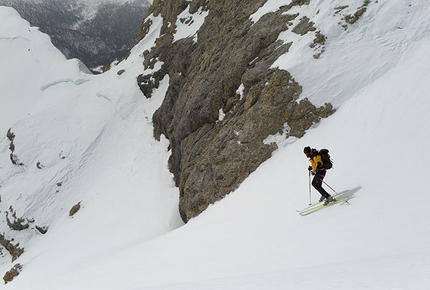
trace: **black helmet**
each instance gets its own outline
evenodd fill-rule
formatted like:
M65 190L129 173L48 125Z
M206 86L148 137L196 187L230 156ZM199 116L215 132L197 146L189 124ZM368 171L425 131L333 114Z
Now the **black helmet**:
M304 153L306 154L311 152L311 150L310 146L306 146L308 147L304 147Z

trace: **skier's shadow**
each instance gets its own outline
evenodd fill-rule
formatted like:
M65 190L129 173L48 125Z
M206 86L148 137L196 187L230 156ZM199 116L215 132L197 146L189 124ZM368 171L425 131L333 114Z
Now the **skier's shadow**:
M360 186L358 186L352 189L345 190L341 192L340 192L338 196L346 199L348 198L352 198L358 190L359 191L362 187Z

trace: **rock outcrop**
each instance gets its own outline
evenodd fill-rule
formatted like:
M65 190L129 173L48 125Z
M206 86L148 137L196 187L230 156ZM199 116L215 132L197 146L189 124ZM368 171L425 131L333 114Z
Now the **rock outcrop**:
M301 137L310 126L335 112L330 104L317 108L306 99L299 100L302 89L289 72L271 67L281 54L288 53L291 44L277 40L281 32L293 28L291 23L299 16L288 12L293 5L303 5L307 1L295 1L261 17L255 24L250 18L267 0L246 1L234 0L209 1L199 0L188 1L182 0L154 0L149 12L156 16L161 15L164 21L160 36L151 51L145 51L145 68L153 68L158 60L164 64L155 74L139 76L138 81L141 90L148 97L161 79L168 73L170 82L164 101L153 117L155 139L164 134L169 140L172 153L169 164L180 192L180 215L185 222L199 214L211 204L233 191L262 163L269 158L278 145L264 142L268 136L282 132L288 136ZM190 37L174 41L175 25L179 14L186 9L191 13L207 11L207 15L197 34L197 39ZM308 19L303 19L296 29L301 35L316 30ZM141 27L143 38L152 22L148 19Z
M10 282L17 276L21 273L22 269L23 268L21 264L15 264L12 268L12 269L5 273L4 277L3 278L5 284L9 283Z
M12 261L14 261L20 256L24 253L24 249L19 247L19 243L15 244L13 244L13 241L6 238L4 234L0 234L0 245L4 247L10 254L12 258Z

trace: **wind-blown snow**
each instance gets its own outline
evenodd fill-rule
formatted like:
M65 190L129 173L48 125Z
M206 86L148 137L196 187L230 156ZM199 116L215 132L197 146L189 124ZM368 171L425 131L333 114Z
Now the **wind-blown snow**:
M361 20L344 31L338 23L340 16L332 13L339 1L314 1L298 10L317 24L328 38L324 52L319 59L313 59L314 51L308 47L313 37L295 38L290 52L278 59L275 65L288 70L303 87L304 95L317 105L331 100L339 110L310 129L302 139L275 139L281 147L234 192L185 225L181 223L177 210L178 192L167 169L168 140L155 141L152 137L152 114L161 103L169 81L167 76L151 99L146 99L137 87L136 76L143 72L142 52L151 47L160 30L161 19L155 18L147 38L134 47L129 58L105 74L94 76L79 71L76 60L67 61L50 43L48 38L19 17L12 9L0 7L0 89L1 93L0 130L4 136L9 128L15 133L15 153L24 166L13 165L10 160L9 139L2 137L0 145L0 209L3 214L12 205L16 215L35 220L26 231L13 233L26 251L15 263L3 248L0 266L0 273L6 273L16 262L24 265L23 272L4 289L122 289L216 290L237 289L430 289L430 221L427 205L430 201L426 181L428 173L425 153L429 144L430 68L429 6L426 1L392 1L372 2ZM349 190L356 196L349 204L336 205L303 218L295 211L309 204L308 163L301 150L307 145L318 148L328 147L335 162L325 181L338 192ZM81 201L81 210L72 218L68 216L70 208ZM277 1L267 1L264 12L278 9ZM34 230L35 225L50 227L44 236ZM349 0L350 10L354 11L363 2ZM0 232L11 234L2 218ZM291 35L281 34L280 39L291 42ZM319 195L313 190L310 196L314 202Z
M346 31L341 25L346 23L343 19L345 14L352 15L362 5L364 1L349 0L341 2L329 1L324 6L318 1L311 1L309 6L294 7L289 13L301 13L296 19L297 23L302 16L306 16L316 23L326 37L325 51L318 61L311 62L307 61L317 52L308 45L313 41L314 35L309 33L303 38L287 31L279 37L286 42L294 41L289 53L285 54L273 65L290 71L298 82L307 84L304 88L302 98L307 97L313 102L320 105L328 101L337 107L352 96L356 95L359 91L387 73L397 65L400 59L407 56L409 48L424 36L428 36L430 32L427 25L430 21L430 15L422 12L429 9L428 3L419 1L381 1L369 4L366 11L356 25L349 25ZM350 5L339 13L335 13L335 7Z

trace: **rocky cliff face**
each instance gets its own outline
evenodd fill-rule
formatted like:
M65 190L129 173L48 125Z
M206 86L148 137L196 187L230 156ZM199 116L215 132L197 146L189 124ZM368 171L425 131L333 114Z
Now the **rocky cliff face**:
M153 67L157 60L163 62L162 69L151 75L141 75L138 79L139 85L146 96L150 97L151 91L165 75L169 75L170 84L163 103L153 117L154 134L157 139L163 134L169 139L172 152L169 164L180 192L180 215L185 222L199 214L210 205L236 189L250 173L271 156L278 145L264 141L269 136L280 132L288 136L301 137L310 126L335 112L330 104L317 108L304 98L298 102L302 89L289 72L271 67L280 55L287 53L291 44L277 41L279 34L283 31L291 29L300 35L314 32L316 41L324 38L308 20L302 19L297 27L291 27L291 22L299 15L288 13L292 6L305 5L307 1L294 1L275 12L266 14L254 24L250 18L267 0L250 1L232 0L207 1L203 0L154 0L149 12L154 16L162 16L164 23L157 45L145 53L145 67ZM197 39L190 37L174 41L175 27L178 17L186 8L192 14L206 12L207 16L197 33ZM151 23L149 19L143 23L141 32L143 38Z

